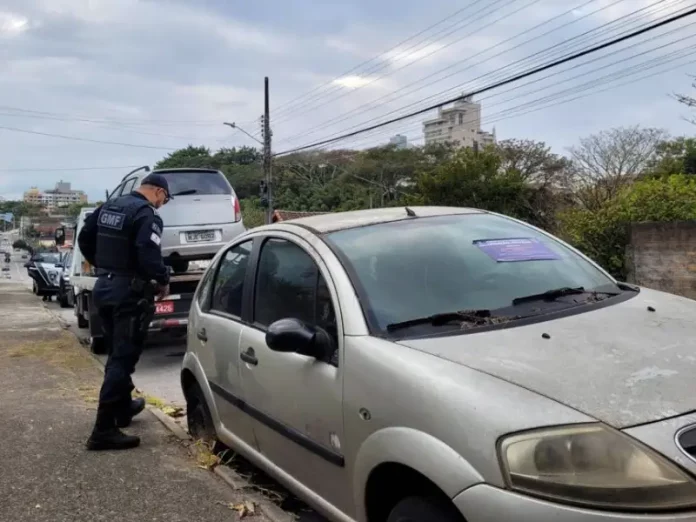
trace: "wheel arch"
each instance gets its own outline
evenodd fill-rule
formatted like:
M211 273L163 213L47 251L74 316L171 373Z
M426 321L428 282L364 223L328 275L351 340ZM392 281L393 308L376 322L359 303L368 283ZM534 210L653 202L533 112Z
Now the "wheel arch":
M484 480L475 468L451 447L433 436L415 429L400 427L384 429L374 433L361 445L356 458L354 470L354 499L358 512L358 520L380 522L387 519L380 517L390 510L399 500L417 493L417 488L422 488L427 495L445 498L449 501L465 489Z

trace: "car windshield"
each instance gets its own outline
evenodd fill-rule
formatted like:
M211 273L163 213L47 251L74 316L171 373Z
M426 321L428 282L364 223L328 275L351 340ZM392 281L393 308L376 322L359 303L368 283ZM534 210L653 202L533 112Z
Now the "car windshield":
M351 266L356 285L361 289L379 329L385 330L388 325L436 314L466 310L494 310L511 306L514 299L565 287L596 291L621 293L619 289L607 275L563 244L535 229L505 217L488 214L468 214L410 219L339 231L326 235L329 242L339 249Z
M186 192L190 195L229 195L232 193L230 185L224 177L218 172L194 171L180 171L176 172L170 172L158 173L166 178L169 186L169 192L176 197L177 194Z
M59 253L41 253L36 256L35 261L42 263L46 263L53 264L59 263L60 257Z

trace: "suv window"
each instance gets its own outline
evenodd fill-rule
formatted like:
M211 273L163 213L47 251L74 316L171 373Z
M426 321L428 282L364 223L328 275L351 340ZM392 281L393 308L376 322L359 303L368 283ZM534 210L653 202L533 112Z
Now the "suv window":
M187 191L196 191L192 194L199 195L232 195L232 188L221 173L213 171L178 171L176 172L157 172L161 175L166 178L169 185L170 193L175 196L179 193Z
M120 190L120 195L126 195L133 191L137 178L133 178L128 180L123 183L121 191Z
M197 289L196 299L202 311L207 311L210 307L210 299L213 277L216 271L216 266L211 266L206 272Z
M252 239L229 249L222 258L217 272L213 290L211 309L241 318L245 276L252 248Z
M337 332L335 312L328 287L318 267L308 253L292 242L282 239L269 239L264 244L261 251L256 279L256 291L254 307L254 320L258 325L267 326L279 319L292 317L325 329L337 341Z

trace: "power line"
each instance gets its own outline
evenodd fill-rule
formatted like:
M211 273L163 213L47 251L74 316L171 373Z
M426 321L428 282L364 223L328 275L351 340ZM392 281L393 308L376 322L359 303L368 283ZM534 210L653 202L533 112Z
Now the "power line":
M500 17L484 26L438 48L426 54L387 73L373 78L363 84L352 89L348 92L340 95L335 98L313 106L313 111L327 104L344 97L356 91L364 88L379 80L392 75L430 56L447 48L482 30L539 2L541 0L531 0L530 2L510 13ZM494 0L493 4L489 5L478 11L471 16L477 15L482 11L490 8L490 11L474 19L469 21L460 28L446 34L445 36L428 43L430 45L453 33L471 25L485 18L496 11L495 4L504 0ZM281 117L276 119L276 123L288 120L288 112ZM326 98L333 91L327 91L319 97L316 101ZM515 3L520 0L507 0L507 3L502 7L506 7ZM384 64L375 71L365 71L365 74L385 69L388 65ZM308 105L305 103L295 108L290 114L303 106ZM341 86L336 91L343 89L345 87Z
M124 166L115 166L93 167L72 167L50 168L6 168L0 169L0 172L52 172L75 171L84 171L107 170L119 170L136 168L141 165L126 165Z
M277 153L276 156L284 155L335 142L401 121L439 108L444 105L500 87L553 68L618 44L636 37L648 32L685 18L696 13L696 7L685 12L668 18L609 41L541 66L532 69L528 71L500 81L493 84L427 107L386 121L336 137Z
M91 139L65 135L41 132L18 128L4 126L0 126L0 129L14 132L38 135L63 139L101 144L116 145L138 148L173 151L177 150L170 147L163 147L144 145L126 143Z
M483 74L476 78L465 83L464 85L470 85L479 80L489 77L491 81L505 76L506 69L525 70L518 66L527 62L543 63L536 60L532 61L533 58L542 58L546 55L562 55L565 46L571 49L582 43L582 38L593 33L597 36L605 32L608 27L623 20L620 24L610 30L632 22L629 18L638 13L661 3L666 0L659 0L653 4L644 7L615 20L606 23L549 47L536 52L509 65ZM312 127L309 131L280 141L280 143L295 142L341 122L350 119L351 115L356 116L369 110L373 106L398 93L450 69L456 65L460 65L509 41L525 34L553 20L553 19L543 23L465 59L457 64L452 65L409 84L389 94L355 108L337 119L328 120ZM479 61L466 68L451 73L435 81L412 90L391 100L394 101L407 95L412 94L429 86L447 79L484 62L505 54L509 50L504 50L494 55ZM612 7L625 0L617 0L617 1L544 33L520 43L520 46L531 42L582 20L599 12ZM454 91L463 88L463 86L449 88L418 102L388 112L380 117L385 117L412 106L421 104L428 99L434 99L444 95L449 96ZM346 130L351 130L360 126L360 124L351 127ZM556 49L561 52L548 53ZM569 10L579 9L587 4ZM675 3L680 3L686 0L679 0ZM568 11L558 16L564 16ZM365 123L378 119L374 118ZM579 40L572 44L574 40Z
M484 118L488 125L508 118L530 113L549 107L558 105L626 84L630 82L613 86L560 102L529 110L518 114L513 113L541 104L552 102L556 99L584 91L591 90L598 84L611 82L649 70L686 57L693 54L696 50L696 45L674 51L645 61L635 65L629 65L622 69L573 87L552 93L536 99L516 105ZM656 50L696 37L696 33L689 36L682 38L627 58L603 66L588 72L594 72L614 66L621 62L627 61ZM519 94L513 98L502 100L491 105L489 107L506 103L515 99L519 99L537 93L539 89ZM541 88L543 90L551 88L555 86L587 75L589 73L584 73ZM517 89L513 88L484 98L489 99ZM420 123L400 132L409 132L420 128ZM473 123L477 120L473 119L463 123ZM373 140L378 136L373 134L369 140ZM679 65L660 72L674 69ZM522 87L535 82L529 82ZM587 64L580 64L581 67ZM352 146L360 146L356 144Z
M380 54L365 61L327 82L318 86L304 94L297 97L279 106L276 110L280 114L291 108L290 106L296 102L310 95L324 87L333 85L333 82L354 72L364 66L385 56L394 51L406 43L426 33L430 30L447 21L455 17L481 1L482 0L475 0L474 2L458 10L444 18L402 41Z

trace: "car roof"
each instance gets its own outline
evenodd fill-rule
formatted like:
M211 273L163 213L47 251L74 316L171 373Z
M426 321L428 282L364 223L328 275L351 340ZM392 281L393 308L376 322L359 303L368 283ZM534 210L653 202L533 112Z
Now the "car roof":
M396 207L340 212L315 215L281 222L276 225L298 226L310 229L314 232L320 234L364 226L410 219L415 218L408 213L411 211L416 217L431 217L451 215L481 214L487 211L477 209L457 207L417 206L405 207Z
M162 169L155 169L150 173L165 173L188 172L195 172L216 173L221 173L221 171L217 169L209 168L164 168Z

